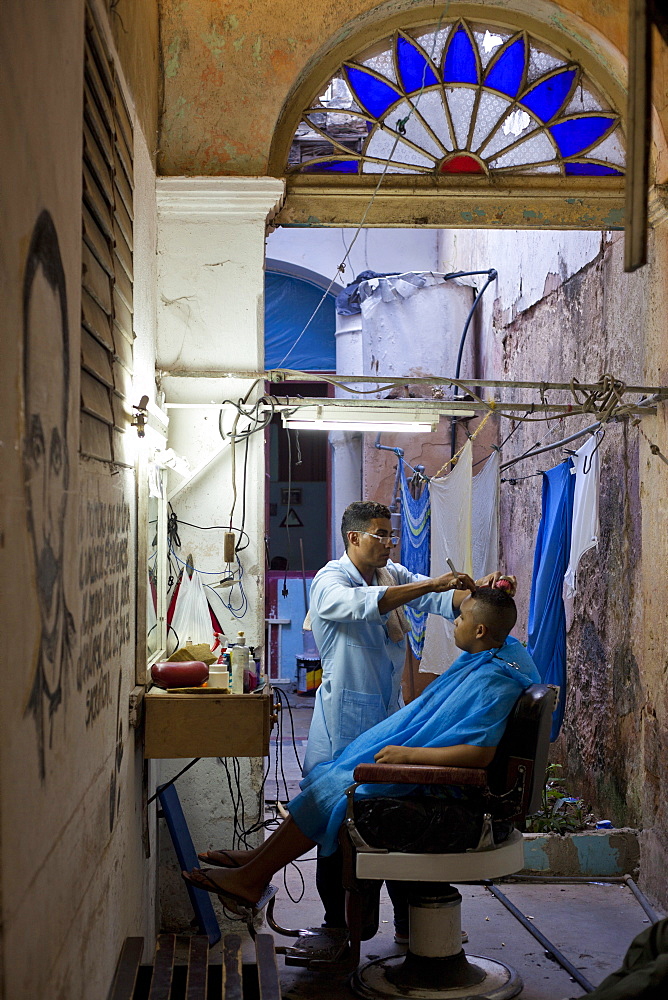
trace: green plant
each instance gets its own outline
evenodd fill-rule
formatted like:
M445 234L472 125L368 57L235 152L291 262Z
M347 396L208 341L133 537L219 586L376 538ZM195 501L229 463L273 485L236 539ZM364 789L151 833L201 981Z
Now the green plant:
M560 764L551 764L547 767L545 783L543 787L541 809L527 817L526 831L535 833L554 832L562 835L584 829L586 825L586 808L584 800L567 795L564 779L561 773L562 768Z

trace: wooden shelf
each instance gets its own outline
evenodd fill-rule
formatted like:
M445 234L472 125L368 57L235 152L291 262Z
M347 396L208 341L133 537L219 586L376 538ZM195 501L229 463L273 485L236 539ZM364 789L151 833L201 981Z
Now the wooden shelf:
M240 757L268 756L273 700L271 688L267 687L261 694L242 695L201 693L169 693L157 687L151 687L144 698L145 714L145 738L144 757L149 758L177 758L231 756Z

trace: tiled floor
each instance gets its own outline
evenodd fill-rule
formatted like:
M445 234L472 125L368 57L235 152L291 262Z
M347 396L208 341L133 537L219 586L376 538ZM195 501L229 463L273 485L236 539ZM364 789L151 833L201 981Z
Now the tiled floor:
M626 885L590 882L574 884L506 883L499 887L594 986L620 964L628 944L650 921ZM583 991L556 962L548 957L543 947L484 886L458 886L463 898L462 922L469 935L466 953L499 960L516 969L524 981L523 1000L557 1000L585 995ZM284 927L320 926L323 911L315 889L315 858L310 855L274 879L280 887L274 917ZM281 801L297 793L300 773L293 749L293 736L301 760L311 715L311 700L289 694L293 725L284 707L278 767L274 762L266 787L266 799L275 798L277 786ZM347 978L319 974L288 966L279 958L283 996L292 1000L333 1000L350 995ZM381 900L381 926L375 938L363 944L363 962L398 953L401 949L394 943L391 906L384 891ZM249 962L253 953L250 940L244 952ZM291 939L276 936L277 945L291 943Z

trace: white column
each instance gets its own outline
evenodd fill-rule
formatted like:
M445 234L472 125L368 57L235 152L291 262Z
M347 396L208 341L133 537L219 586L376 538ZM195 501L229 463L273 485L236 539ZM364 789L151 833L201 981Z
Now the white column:
M252 380L229 378L235 372L264 370L264 259L266 224L282 202L283 182L272 178L178 178L161 178L157 183L158 215L158 333L157 368L169 374L161 376L167 402L220 402L227 398L238 400L252 388ZM244 584L250 609L239 627L245 629L250 645L262 645L264 629L263 584L264 554L264 443L262 433L251 438L247 466L246 523L250 544L243 554ZM197 524L223 524L232 504L231 457L229 448L179 499L179 504L195 516L182 518ZM220 443L216 416L207 411L171 410L170 444L195 467ZM199 538L203 560L216 559L216 545L210 533L193 536L195 547ZM237 494L241 487L243 447L237 445ZM243 504L238 497L233 520L240 523ZM254 394L261 395L264 387L260 382ZM217 550L222 557L222 532Z
M343 512L349 503L362 499L362 459L363 437L362 432L347 432L338 431L329 433L329 441L332 452L332 557L340 556L344 550L340 532L340 525ZM362 314L347 316L336 315L336 369L338 375L363 374L362 327ZM355 397L354 393L337 388L336 397Z
M158 228L158 338L156 367L167 402L207 403L241 399L251 390L251 400L262 394L265 386L234 374L264 369L264 260L267 223L282 204L284 182L271 178L177 178L157 180ZM250 646L264 645L264 576L265 488L264 433L251 436L244 476L244 444L236 446L236 500L234 505L231 447L227 447L173 502L178 520L205 527L228 524L232 512L233 529L241 528L245 478L245 525L249 543L240 556L247 609L242 619L235 618L211 591L207 592L228 636L243 628ZM179 780L178 789L195 846L200 849L232 843L232 809L224 770L214 761L203 761ZM169 445L196 468L221 445L217 411L209 409L171 409ZM197 530L184 524L180 531L182 560L191 552L197 569L214 575L202 578L214 585L222 575L224 531ZM186 925L192 914L173 866L171 843L161 843L161 905L168 910L170 920ZM263 761L242 761L241 784L247 825L257 818ZM161 781L176 773L184 762L168 761L161 765ZM168 492L181 480L170 472ZM231 597L239 605L240 593L237 587ZM230 590L218 591L229 600Z

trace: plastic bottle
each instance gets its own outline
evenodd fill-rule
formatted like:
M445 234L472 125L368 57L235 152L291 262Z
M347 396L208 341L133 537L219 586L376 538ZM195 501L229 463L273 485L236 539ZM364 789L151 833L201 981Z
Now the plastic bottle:
M249 650L245 643L245 635L243 631L238 631L237 640L231 651L232 668L231 683L231 690L232 694L242 694L244 689L244 671L248 671L249 657Z
M209 672L208 687L220 689L225 691L229 689L229 673L220 663L216 663L209 668Z

